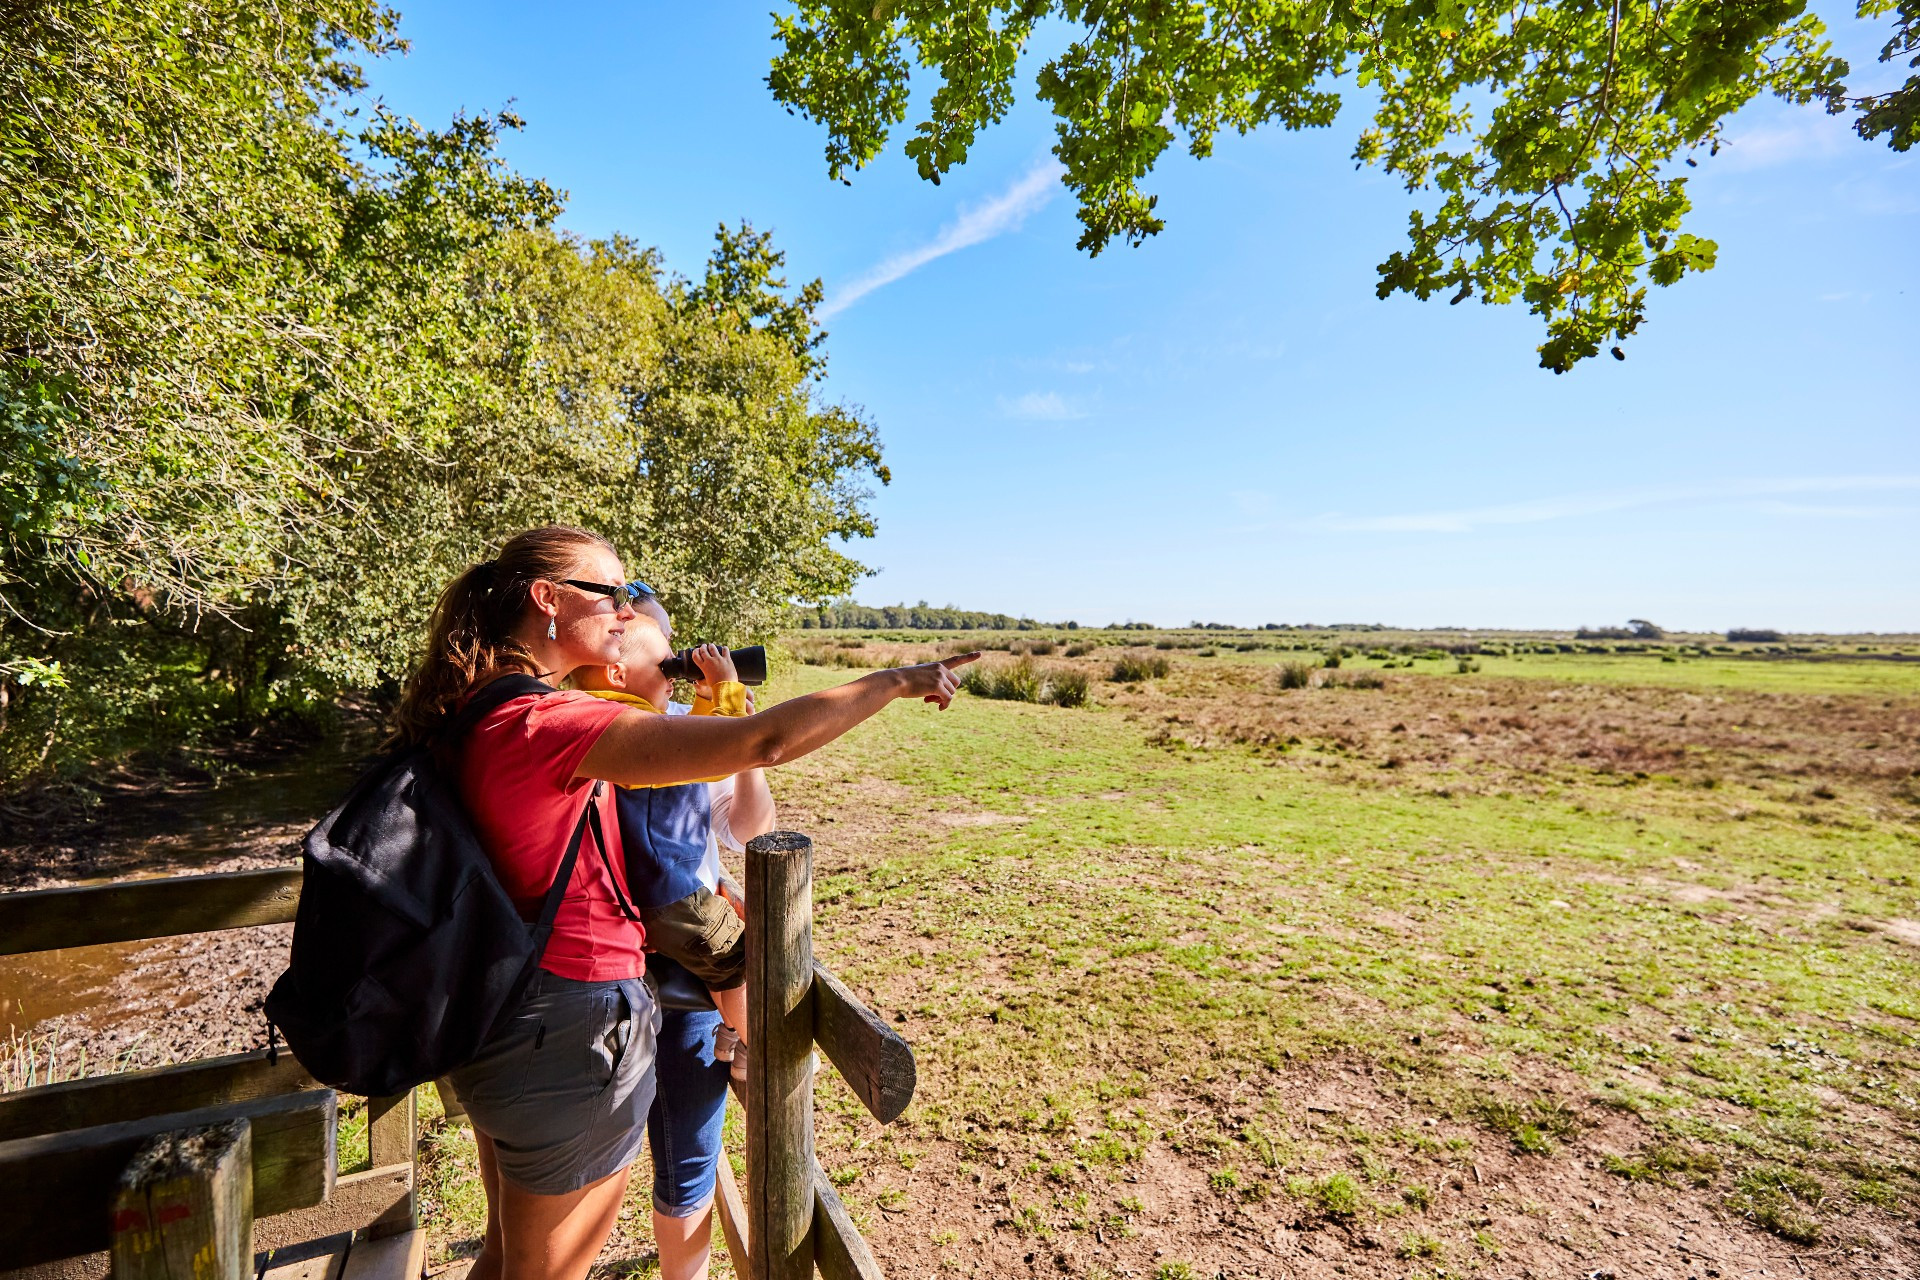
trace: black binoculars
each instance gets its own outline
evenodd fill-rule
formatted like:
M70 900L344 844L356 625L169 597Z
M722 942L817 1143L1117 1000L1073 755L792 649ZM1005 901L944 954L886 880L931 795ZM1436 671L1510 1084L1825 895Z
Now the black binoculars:
M756 645L730 650L730 656L735 666L739 682L745 685L756 686L763 684L767 676L767 659L765 647ZM692 648L676 651L659 665L661 670L670 679L697 682L705 678L692 658Z

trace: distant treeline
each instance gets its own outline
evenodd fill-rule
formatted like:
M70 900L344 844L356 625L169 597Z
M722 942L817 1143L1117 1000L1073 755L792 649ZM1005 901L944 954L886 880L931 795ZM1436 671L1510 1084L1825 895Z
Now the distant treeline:
M836 600L823 605L802 607L797 610L796 627L811 629L1017 630L1054 629L1078 629L1078 622L1046 623L1005 614L957 609L952 607L932 607L923 601L916 605L866 606L847 600Z
M1020 630L1080 630L1083 625L1076 621L1047 622L1001 613L929 606L924 600L915 605L865 606L844 598L819 605L797 605L792 625L801 629ZM1273 631L1386 631L1384 624L1289 624L1271 623L1246 628L1230 623L1192 621L1185 629L1224 631L1260 630ZM1163 629L1148 621L1128 621L1105 624L1104 630L1156 631Z

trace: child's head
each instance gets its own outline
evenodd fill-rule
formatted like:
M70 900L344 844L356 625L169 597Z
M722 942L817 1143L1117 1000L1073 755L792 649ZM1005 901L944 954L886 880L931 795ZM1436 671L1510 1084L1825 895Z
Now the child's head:
M637 695L664 711L671 696L673 682L660 670L660 663L672 655L672 627L669 617L656 598L648 597L634 605L635 617L627 626L621 641L621 660L616 663L578 668L570 681L577 687L589 690L612 690Z

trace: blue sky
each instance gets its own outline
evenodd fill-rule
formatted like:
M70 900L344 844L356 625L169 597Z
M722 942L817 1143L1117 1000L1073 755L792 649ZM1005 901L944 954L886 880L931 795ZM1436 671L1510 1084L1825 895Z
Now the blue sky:
M1655 295L1626 362L1593 361L1560 378L1536 368L1539 323L1521 309L1374 299L1375 264L1403 245L1411 197L1380 171L1353 169L1354 111L1332 130L1224 139L1207 162L1171 153L1150 180L1168 229L1142 247L1080 254L1071 198L1050 176L1051 117L1027 100L938 188L895 152L844 186L825 177L822 129L779 108L764 86L773 25L761 5L403 3L410 54L369 68L376 93L426 124L512 102L528 124L502 147L510 162L570 193L562 226L590 237L621 231L662 249L671 268L696 273L722 219L772 230L794 277L827 284L831 397L861 406L879 426L894 482L874 497L879 536L852 549L878 572L855 593L870 604L920 600L1058 619L1566 627L1643 617L1687 629L1920 630L1920 358L1920 159L1858 142L1841 121L1767 100L1734 121L1734 144L1698 170L1690 230L1720 242L1719 267ZM1842 53L1867 68L1885 35L1826 5Z

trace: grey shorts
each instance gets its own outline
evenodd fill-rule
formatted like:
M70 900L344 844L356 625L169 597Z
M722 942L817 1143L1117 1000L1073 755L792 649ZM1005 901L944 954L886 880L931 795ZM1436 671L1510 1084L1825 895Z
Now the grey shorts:
M476 1128L493 1140L499 1172L517 1186L537 1194L562 1194L583 1188L631 1164L646 1140L646 1119L655 1094L655 1046L661 1018L642 979L582 983L541 970L533 977L518 1008L505 1018L474 1061L450 1074L449 1080Z

